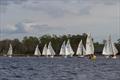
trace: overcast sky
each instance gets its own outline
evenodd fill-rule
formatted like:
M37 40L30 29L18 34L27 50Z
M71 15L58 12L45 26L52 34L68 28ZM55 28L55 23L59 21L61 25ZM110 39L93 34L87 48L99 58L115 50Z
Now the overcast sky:
M40 36L46 34L55 34L59 35L66 34L74 34L91 33L94 39L94 40L99 41L103 41L101 40L106 39L109 34L111 34L114 41L115 39L115 41L120 37L119 33L119 29L120 25L119 26L120 20L120 0L0 0L0 39L11 38L9 39L17 38L21 39L25 36L33 35L34 36Z

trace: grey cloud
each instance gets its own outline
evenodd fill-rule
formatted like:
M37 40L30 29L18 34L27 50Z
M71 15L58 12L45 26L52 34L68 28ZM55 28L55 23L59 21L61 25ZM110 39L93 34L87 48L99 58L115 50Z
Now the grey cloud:
M10 4L20 4L27 1L28 0L0 0L0 5L5 5L6 6Z
M59 27L53 27L46 24L40 25L36 24L38 25L31 25L31 28L32 26L34 30L32 31L41 32L43 33L44 32L53 32L57 30L58 31L59 30L63 30L63 28Z
M85 15L89 15L90 13L91 8L95 6L92 5L100 4L111 5L118 3L120 3L120 0L0 0L0 5L6 5L6 6L10 4L19 4L26 3L22 5L23 9L31 10L36 11L42 12L54 18L64 17L65 14L80 15L80 16ZM5 12L5 7L1 7L1 10ZM76 10L77 8L78 12L73 12L73 10ZM68 7L72 9L67 9ZM28 3L30 4L27 4Z
M29 33L27 34L36 33L53 33L57 31L60 32L57 30L63 30L63 28L59 27L55 27L49 26L46 24L33 24L28 26L30 27L28 27L24 24L30 24L28 23L17 23L15 26L16 29L14 30L7 30L9 29L0 30L0 33L5 34L10 34L8 35L13 34L25 34ZM31 31L25 30L28 28L32 28L32 30Z
M26 33L25 29L24 28L25 26L21 23L17 23L15 26L16 29L14 30L8 29L4 29L0 30L0 33L5 34L15 34L22 33ZM12 26L11 25L11 27L12 27Z
M120 1L120 0L0 0L0 5L8 5L12 3L15 4L19 4L30 1L33 3L37 3L36 4L40 2L54 2L52 3L57 2L59 1L60 2L69 3L73 2L80 3L84 2L97 3L111 4L119 3Z
M48 0L38 0L35 2L36 1L30 2L32 3L28 5L24 5L24 8L29 9L27 10L39 11L43 12L48 15L52 17L58 18L59 17L64 17L65 14L69 14L80 15L80 16L85 15L89 15L90 13L91 8L96 6L93 6L97 4L112 5L118 3L120 3L120 0L50 0L52 1ZM78 12L74 12L74 10L78 10Z
M14 33L27 33L25 29L25 25L22 23L18 23L15 25L16 29L16 30L12 32Z

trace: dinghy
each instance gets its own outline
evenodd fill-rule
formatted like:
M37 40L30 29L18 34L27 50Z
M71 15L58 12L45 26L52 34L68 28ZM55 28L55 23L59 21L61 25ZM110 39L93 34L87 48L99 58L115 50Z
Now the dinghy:
M34 54L36 56L41 56L41 53L37 44Z
M65 56L68 57L66 56L71 56L71 58L74 54L74 52L70 44L70 40L68 40L65 48Z
M111 35L109 35L108 40L106 40L103 50L102 54L105 56L107 57L105 58L108 58L113 55L114 60L116 57L116 53L117 55L118 51L114 44L113 44L111 39Z
M86 54L84 55L89 56L89 59L94 60L96 60L96 56L94 54L94 46L93 41L91 35L92 34L88 34L86 42Z
M116 48L114 43L112 43L113 53L113 59L114 59L118 58L116 56L118 52L117 48Z
M86 54L84 55L89 55L94 54L94 47L91 35L92 34L88 34L86 42Z
M43 50L42 54L43 56L47 56L47 44L45 44Z
M106 43L105 41L103 50L102 54L106 56L106 58L109 58L109 54L110 55L107 51L109 50L107 50L108 46L107 48L107 41Z
M9 51L8 49L7 55L8 57L12 57L13 51L11 43L9 46Z
M51 42L49 42L47 51L47 55L51 57L52 59L54 57L55 53L55 52L51 45Z
M76 54L77 56L84 57L86 51L85 50L84 46L82 42L82 40L81 40L78 46Z
M60 54L61 56L65 56L65 41L64 41L61 47L59 55Z

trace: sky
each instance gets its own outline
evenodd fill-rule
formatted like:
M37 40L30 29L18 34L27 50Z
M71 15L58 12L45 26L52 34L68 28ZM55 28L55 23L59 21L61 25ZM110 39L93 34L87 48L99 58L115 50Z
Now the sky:
M95 41L102 41L102 40L107 38L110 33L112 36L113 41L117 41L118 38L120 38L120 0L0 0L0 40L8 38L8 39L12 39L16 38L21 39L25 36L36 36L38 37L47 34L52 34L61 35L66 34L64 35L70 34L74 34L91 33Z

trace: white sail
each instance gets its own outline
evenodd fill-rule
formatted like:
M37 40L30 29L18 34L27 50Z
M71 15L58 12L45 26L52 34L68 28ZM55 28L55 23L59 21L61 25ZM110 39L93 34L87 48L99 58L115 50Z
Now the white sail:
M45 43L43 50L42 55L47 56L47 45Z
M111 35L110 35L107 42L107 52L109 55L113 55L113 51L111 39Z
M47 55L54 56L55 55L55 51L53 49L51 45L51 43L50 41L48 47L47 51Z
M118 52L117 48L115 47L114 43L112 43L113 53L113 55L116 55Z
M89 34L88 34L86 42L86 55L89 55L94 54L94 47L91 35Z
M107 52L107 42L105 42L102 54L105 55L109 55Z
M65 55L68 55L73 56L74 52L70 44L70 41L68 39L65 50Z
M60 55L63 55L61 56L65 55L65 41L64 41L61 47L60 51Z
M115 46L112 42L111 39L111 35L110 35L104 46L103 51L103 53L101 54L108 56L112 55L116 55L118 52L117 48Z
M37 44L34 54L36 56L40 56L41 54L40 50L39 49Z
M82 42L82 40L81 40L78 46L77 50L76 55L81 56L85 55L85 51L86 53L84 46Z
M9 46L9 51L8 49L7 55L10 57L12 57L13 52L11 43Z

